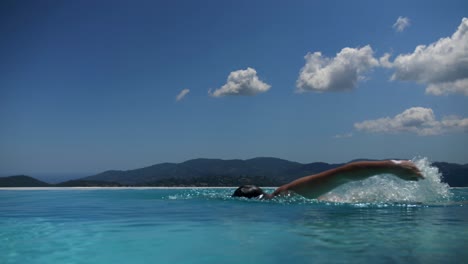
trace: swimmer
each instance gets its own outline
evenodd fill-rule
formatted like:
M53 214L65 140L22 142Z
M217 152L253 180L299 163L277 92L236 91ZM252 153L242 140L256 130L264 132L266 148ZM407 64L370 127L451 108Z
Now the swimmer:
M279 195L284 195L292 192L308 198L315 199L341 185L349 182L363 180L378 174L392 174L404 180L411 181L416 181L425 178L413 162L405 160L385 160L383 161L367 161L353 162L334 169L329 170L316 174L303 177L295 180L278 188L271 194L266 193L259 187L252 185L243 185L236 189L231 197L242 197L264 199L270 199Z

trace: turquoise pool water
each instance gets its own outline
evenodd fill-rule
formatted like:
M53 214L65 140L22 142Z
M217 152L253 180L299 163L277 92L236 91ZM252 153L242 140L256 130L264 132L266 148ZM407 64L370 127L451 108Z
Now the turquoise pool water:
M230 198L233 188L215 189L58 189L36 190L0 190L0 263L252 263L462 263L468 259L468 188L449 188L440 182L440 176L428 166L425 174L430 176L425 182L411 183L401 182L390 176L379 176L351 186L345 186L324 197L322 201L304 199L300 197L288 197L267 201Z

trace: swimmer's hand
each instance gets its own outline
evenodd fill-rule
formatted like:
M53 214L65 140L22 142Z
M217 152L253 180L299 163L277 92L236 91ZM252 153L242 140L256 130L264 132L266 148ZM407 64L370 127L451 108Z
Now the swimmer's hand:
M394 161L393 159L392 161L395 165L394 170L394 174L400 178L404 180L411 181L417 181L425 178L424 177L424 176L414 163L408 160Z

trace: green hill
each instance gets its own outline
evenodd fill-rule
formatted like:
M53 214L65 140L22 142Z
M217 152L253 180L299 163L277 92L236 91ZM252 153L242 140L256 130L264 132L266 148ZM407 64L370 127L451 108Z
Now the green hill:
M245 178L254 179L260 177L265 177L270 178L272 182L279 183L286 182L297 175L303 165L299 163L275 158L254 158L256 159L242 160L201 159L195 159L180 163L163 163L139 169L124 171L107 171L93 176L82 178L83 180L102 181L111 181L126 185L151 185L158 184L162 181L167 182L168 178L179 182L196 182L198 178L203 177L211 178L215 177ZM216 180L210 180L211 183Z
M19 176L0 177L0 187L46 187L50 186L49 184L38 180L28 176L22 175L17 175Z
M72 180L64 182L55 185L53 186L62 187L121 187L122 185L118 183L114 182L102 181L98 181L80 180Z
M326 170L338 167L344 164L331 164L320 162L305 164L298 163L276 158L256 158L247 160L195 159L179 163L163 163L139 169L124 171L109 171L84 178L81 180L94 181L115 182L124 185L151 186L234 186L248 183L266 186L276 186L281 185L303 176L319 173ZM468 186L468 165L462 165L449 163L436 162L432 164L437 167L443 175L443 180L453 187L457 186L459 187Z
M264 186L279 186L303 176L314 174L337 167L344 164L331 164L320 162L305 164L298 163L276 158L255 158L247 160L195 159L179 163L163 163L133 170L121 171L111 170L91 176L57 184L51 185L28 176L15 176L0 178L0 187L45 187L49 186L68 187L90 187L147 186L236 186L244 184L254 184ZM468 164L463 165L443 162L433 162L434 166L438 167L443 176L443 181L447 183L452 187L468 187Z

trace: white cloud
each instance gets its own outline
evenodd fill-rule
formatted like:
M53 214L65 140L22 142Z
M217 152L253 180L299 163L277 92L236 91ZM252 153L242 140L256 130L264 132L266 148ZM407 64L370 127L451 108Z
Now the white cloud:
M466 130L468 129L468 118L462 118L455 116L447 116L449 117L444 117L443 121L442 119L442 123L445 127L456 128L460 128Z
M300 72L296 85L299 92L308 91L324 92L329 91L339 91L350 90L354 88L359 80L364 78L363 74L370 69L379 65L378 61L373 56L373 49L368 45L362 48L344 48L333 58L323 57L320 52L308 53L305 57L306 63Z
M183 89L176 97L176 101L179 101L183 99L190 91L189 89Z
M462 79L456 80L452 82L434 83L428 85L426 89L426 93L434 95L443 95L453 93L459 93L468 96L468 78L466 78Z
M453 93L460 93L468 96L468 19L464 17L457 30L451 37L441 38L438 41L427 46L423 45L417 46L413 53L400 55L396 57L392 63L389 62L388 66L395 69L392 80L415 81L423 84L427 84L426 93L436 95L443 95Z
M213 92L209 91L209 94L214 97L219 97L223 96L236 95L250 96L254 95L268 91L271 87L270 85L263 82L258 78L257 73L255 69L249 67L245 70L240 70L231 72L228 77L227 83L218 89Z
M338 134L333 137L334 138L340 139L343 138L349 138L353 136L353 134L351 133L347 133L343 134Z
M376 133L393 133L408 132L415 133L422 136L433 135L437 135L450 132L463 131L468 131L468 118L463 119L455 116L445 117L440 121L437 121L432 109L420 107L414 107L408 109L401 113L393 117L386 117L373 120L369 120L354 124L354 126L357 130L362 131Z
M401 32L405 30L410 24L410 22L409 18L400 16L394 24L393 27L397 32Z
M380 66L384 67L385 68L389 68L393 67L393 65L390 61L389 58L390 60L391 54L389 53L385 53L379 60Z

